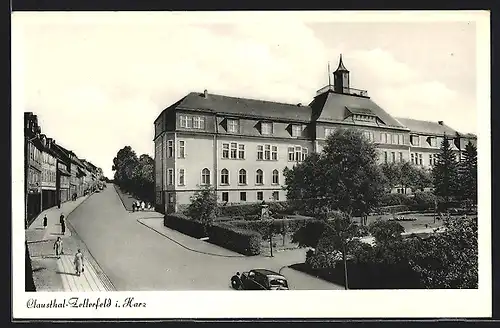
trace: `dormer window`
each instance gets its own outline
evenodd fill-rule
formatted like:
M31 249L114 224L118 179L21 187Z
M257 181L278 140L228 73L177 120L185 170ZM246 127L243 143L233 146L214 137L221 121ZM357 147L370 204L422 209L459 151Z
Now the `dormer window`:
M411 135L410 137L410 141L413 146L419 146L420 144L420 137L417 135Z
M300 125L292 125L291 132L292 137L298 137L302 135L302 126Z
M374 116L368 115L354 114L353 117L354 119L359 121L374 122L376 121L376 117Z
M270 122L261 122L261 134L264 135L271 135L273 132L273 124Z
M436 137L429 137L428 139L427 137L428 144L432 147L436 147L437 145L437 141Z
M227 122L227 131L231 133L238 133L239 131L239 121L235 119L228 119Z

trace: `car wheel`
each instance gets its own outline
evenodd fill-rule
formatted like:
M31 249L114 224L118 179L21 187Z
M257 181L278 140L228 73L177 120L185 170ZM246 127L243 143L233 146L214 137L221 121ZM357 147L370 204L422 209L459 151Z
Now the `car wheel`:
M239 279L233 278L231 280L231 284L232 288L236 290L240 290L241 288L241 281L240 283Z

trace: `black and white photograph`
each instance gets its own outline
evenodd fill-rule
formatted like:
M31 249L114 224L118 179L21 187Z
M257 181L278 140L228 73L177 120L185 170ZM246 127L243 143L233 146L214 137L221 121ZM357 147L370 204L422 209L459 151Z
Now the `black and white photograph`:
M380 12L249 12L12 12L12 146L13 312L18 318L137 318L422 317L482 317L491 315L490 114L490 60L489 11Z

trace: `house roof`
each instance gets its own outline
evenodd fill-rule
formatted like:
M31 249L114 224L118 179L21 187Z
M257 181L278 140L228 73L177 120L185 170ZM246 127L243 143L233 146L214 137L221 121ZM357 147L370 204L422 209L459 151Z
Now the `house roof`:
M397 120L410 129L411 132L427 134L438 135L443 135L445 134L450 135L454 135L458 132L445 124L439 124L439 122L426 121L406 118L397 118Z
M311 117L311 108L307 106L260 100L227 96L214 94L207 94L206 99L203 93L191 92L177 103L176 109L189 109L206 110L215 113L220 113L239 116L248 116L279 119L305 121L309 121Z
M336 93L330 90L317 96L316 96L309 106L311 107L315 117L318 121L343 122L350 122L359 125L374 125L369 123L356 121L352 120L351 114L364 114L373 115L379 118L382 123L378 123L382 128L383 126L401 128L405 128L405 126L399 122L369 98L351 95Z

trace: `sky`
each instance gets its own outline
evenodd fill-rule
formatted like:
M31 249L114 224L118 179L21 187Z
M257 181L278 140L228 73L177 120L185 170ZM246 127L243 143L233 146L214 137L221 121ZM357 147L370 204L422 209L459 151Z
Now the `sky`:
M12 19L13 41L13 63L22 67L23 110L37 113L43 133L65 147L102 168L106 176L112 178L112 161L119 149L129 144L138 155L146 153L153 157L154 121L163 109L193 91L203 92L276 101L307 104L313 99L316 91L328 83L328 61L334 71L341 52L346 68L350 71L351 87L367 90L370 98L393 116L444 122L462 133L477 133L477 108L476 25L474 21L419 21L395 22L390 20L369 22L332 18L313 19L296 15L226 15L215 20L209 14L194 16L156 13L151 15L129 16L112 13L98 15L94 13L15 13Z

